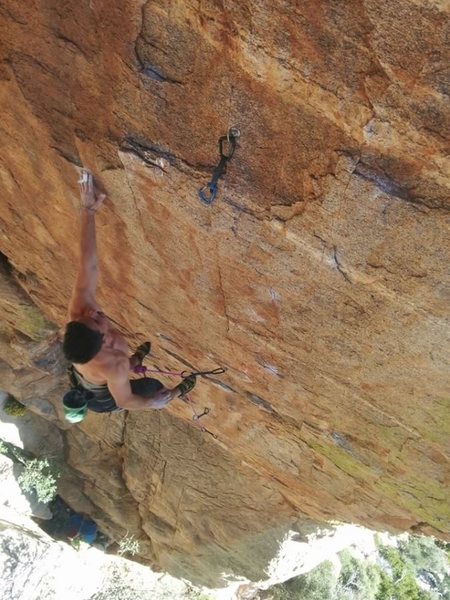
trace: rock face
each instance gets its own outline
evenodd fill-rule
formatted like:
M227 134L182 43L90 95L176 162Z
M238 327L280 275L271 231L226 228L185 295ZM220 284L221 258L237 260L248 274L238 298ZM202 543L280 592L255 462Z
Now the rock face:
M1 33L0 99L1 119L0 175L2 190L0 250L9 261L2 286L2 310L10 325L2 328L2 388L17 392L23 401L40 396L57 404L63 383L51 323L62 326L76 268L77 175L73 166L84 164L93 170L110 197L97 218L101 274L99 300L133 343L151 337L154 348L151 364L165 371L226 366L226 375L201 381L194 392L198 405L212 408L203 422L218 440L194 428L188 407L176 405L164 414L92 417L66 434L68 462L84 480L84 489L67 486L66 494L115 532L141 532L145 559L202 572L253 571L239 559L258 546L262 562L271 531L280 532L301 515L320 520L336 519L381 529L422 531L445 538L449 530L449 509L444 489L448 477L449 315L448 261L449 163L445 150L449 132L448 93L448 2L420 0L195 1L142 2L3 0L0 7ZM196 191L209 180L217 157L217 138L237 124L242 136L213 206L201 205ZM30 334L9 293L22 298L25 291L40 312L39 326ZM17 363L19 345L28 367ZM52 348L46 365L45 344Z
M167 575L163 576L139 565L118 557L108 555L97 549L84 544L77 550L62 542L57 542L43 532L34 521L12 511L8 512L0 507L0 567L2 574L2 584L0 591L0 600L55 600L103 600L107 598L122 598L134 594L143 600L194 600L199 597L190 586Z

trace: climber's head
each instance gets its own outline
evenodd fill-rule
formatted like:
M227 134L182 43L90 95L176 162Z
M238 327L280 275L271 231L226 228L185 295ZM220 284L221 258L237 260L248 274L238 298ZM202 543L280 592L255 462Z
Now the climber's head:
M104 335L93 320L83 319L83 321L88 321L87 323L79 321L72 321L67 324L63 342L63 351L65 356L70 362L78 364L85 364L94 358L98 353L102 347Z

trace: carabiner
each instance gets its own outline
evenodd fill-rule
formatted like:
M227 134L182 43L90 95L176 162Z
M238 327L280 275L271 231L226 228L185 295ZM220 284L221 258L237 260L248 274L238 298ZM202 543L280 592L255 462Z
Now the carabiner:
M231 126L228 131L227 136L228 141L230 142L230 138L234 138L236 139L240 137L241 133L239 128L235 126Z
M226 372L226 369L220 367L213 370L205 372L203 372L200 374L207 375L217 375L222 374Z
M205 407L202 413L198 414L194 413L193 417L192 418L193 421L197 421L202 417L208 414L209 414L210 410L208 407Z
M198 191L198 195L201 202L208 206L212 204L217 194L217 185L211 182L206 185ZM208 197L206 194L205 190L209 190L210 193Z
M236 139L232 136L227 135L219 138L219 152L222 159L225 158L227 161L231 159L235 151L236 147ZM224 145L226 142L228 145L228 154L224 150Z

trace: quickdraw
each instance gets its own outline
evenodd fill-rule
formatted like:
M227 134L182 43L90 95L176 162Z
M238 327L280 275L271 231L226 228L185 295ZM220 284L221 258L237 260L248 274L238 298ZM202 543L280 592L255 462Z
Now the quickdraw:
M143 375L146 378L147 373L160 374L170 376L177 376L183 378L194 375L195 376L217 375L225 373L226 369L221 367L208 371L192 371L194 372L182 371L181 373L169 371L164 371L156 369L149 369L143 365L139 365L133 368L134 373ZM186 393L186 399L183 400L191 407L193 412L192 421L197 422L204 416L210 413L210 407L205 407L201 413L197 413L192 401ZM202 433L207 433L217 440L217 435L202 426L198 426Z
M218 437L216 434L210 431L204 427L200 427L200 431L203 433L207 433L213 437L215 439L219 438Z
M184 378L185 377L187 377L191 375L199 376L212 375L217 375L222 374L226 372L226 369L222 368L216 368L216 369L208 371L197 371L191 372L185 371L181 372L180 376Z
M197 421L202 417L205 415L209 414L210 410L208 407L205 407L202 413L200 414L195 413L195 410L193 415L192 420Z
M240 130L235 127L231 127L226 135L219 137L219 148L220 160L216 168L214 169L211 180L207 185L199 189L198 193L200 201L209 207L216 198L218 181L221 176L225 174L228 161L233 157L236 148L237 140L240 136Z

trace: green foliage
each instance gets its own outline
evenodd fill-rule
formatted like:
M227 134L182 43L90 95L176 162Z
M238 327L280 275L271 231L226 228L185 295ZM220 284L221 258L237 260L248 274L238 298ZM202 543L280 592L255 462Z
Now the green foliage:
M403 559L398 549L393 547L383 546L379 550L380 554L388 563L392 570L392 577L389 577L384 571L382 574L382 581L375 600L431 600L432 596L427 592L420 589L416 581L414 571Z
M377 566L369 562L356 559L347 549L338 554L341 562L341 570L336 591L336 600L375 600L381 579L381 569Z
M54 325L49 322L39 310L38 308L32 305L22 306L22 312L18 314L20 329L24 334L34 340L39 340L44 338L44 337L49 331L54 330Z
M26 462L25 467L18 479L18 483L24 491L34 491L39 501L47 503L54 499L57 493L57 481L60 475L54 466L50 464L49 459L33 459Z
M446 559L444 554L432 538L424 537L412 536L406 541L399 542L399 551L404 561L411 566L414 571L424 570L436 573L442 573L446 569L448 561Z
M430 598L429 594L421 590L412 576L409 574L395 581L390 578L386 573L382 572L381 575L382 579L376 596L376 600L426 600Z
M125 536L119 543L119 547L118 554L122 556L129 554L132 556L138 554L140 547L138 540L135 539L134 536Z
M72 538L69 538L70 544L76 551L79 551L81 546L81 539L78 533L77 535Z
M441 540L434 540L434 544L439 548L442 550L446 551L447 555L449 555L450 551L450 544L449 542L445 542Z
M27 410L27 407L18 401L11 395L9 395L5 402L3 409L5 413L11 416L19 417L24 416Z
M449 557L446 551L448 544L440 542L429 537L409 536L407 540L403 540L399 542L398 550L401 557L407 567L413 572L416 577L420 575L435 584L434 588L429 595L430 598L438 598L441 600L450 600L450 594Z
M392 569L394 579L401 577L403 569L404 564L400 556L398 549L394 547L388 546L381 546L379 549L380 556L385 559Z
M9 458L15 462L18 462L24 465L32 458L31 454L9 442L0 439L0 453L5 455Z
M450 600L450 586L448 550L448 544L423 537L408 536L406 540L398 540L398 547L382 546L380 539L377 535L375 539L379 554L384 563L384 567L369 561L360 560L354 557L349 550L342 551L339 555L341 570L337 580L330 562L324 563L309 573L273 587L262 593L262 598L273 598L273 600ZM421 589L418 582L420 577L430 587L429 591Z
M329 600L334 597L333 589L334 590L337 582L333 572L332 562L326 561L307 574L292 579L282 584L270 588L270 596L275 600Z
M193 588L188 587L188 591L187 589L188 594L187 598L189 598L189 600L214 600L209 596L208 596L203 593L198 591Z

